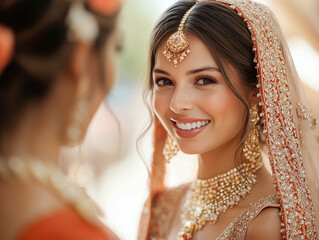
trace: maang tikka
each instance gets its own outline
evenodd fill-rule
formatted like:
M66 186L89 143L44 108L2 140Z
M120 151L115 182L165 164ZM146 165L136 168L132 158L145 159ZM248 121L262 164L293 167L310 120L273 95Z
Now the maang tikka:
M166 43L166 45L163 53L168 60L169 61L173 61L173 62L176 68L177 64L183 61L188 54L190 53L190 48L188 40L184 32L183 31L186 21L192 10L194 9L195 5L189 9L183 17L178 29L175 33L171 35Z

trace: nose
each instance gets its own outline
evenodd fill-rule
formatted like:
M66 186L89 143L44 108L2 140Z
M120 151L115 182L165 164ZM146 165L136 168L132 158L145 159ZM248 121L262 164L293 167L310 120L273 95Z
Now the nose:
M192 109L193 108L193 104L191 98L191 94L186 91L186 89L180 87L176 87L174 91L174 93L171 99L170 106L170 108L174 113L179 114Z

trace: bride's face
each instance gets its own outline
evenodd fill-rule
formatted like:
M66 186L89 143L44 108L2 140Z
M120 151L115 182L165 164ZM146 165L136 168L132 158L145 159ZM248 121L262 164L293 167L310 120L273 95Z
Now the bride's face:
M173 63L168 61L162 53L167 39L164 39L158 48L155 60L155 65L153 71L153 79L154 83L153 92L153 106L155 113L165 128L173 137L182 151L189 154L200 154L216 150L220 148L226 147L233 143L237 144L239 140L243 129L245 118L245 107L229 88L214 58L207 47L201 39L194 35L188 34L191 52L176 68ZM241 89L239 82L234 74L227 74L234 77L230 79L236 89ZM239 90L239 93L244 92Z

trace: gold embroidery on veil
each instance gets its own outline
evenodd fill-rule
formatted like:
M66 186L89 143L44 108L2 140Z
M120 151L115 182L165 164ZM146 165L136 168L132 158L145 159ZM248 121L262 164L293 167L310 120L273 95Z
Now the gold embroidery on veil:
M305 102L299 77L295 70L287 45L283 37L278 24L271 11L263 5L249 0L211 0L227 5L236 11L246 23L252 37L259 83L258 85L262 102L264 125L269 161L271 166L277 192L282 209L283 237L287 239L318 239L318 219L319 213L318 174L319 170L311 149L312 142L309 122L304 121L298 115L296 107L299 102ZM157 174L151 176L151 199L164 185L165 168L163 164L163 158L154 154L152 167ZM155 132L161 129L157 126ZM149 205L149 214L151 210L151 205Z

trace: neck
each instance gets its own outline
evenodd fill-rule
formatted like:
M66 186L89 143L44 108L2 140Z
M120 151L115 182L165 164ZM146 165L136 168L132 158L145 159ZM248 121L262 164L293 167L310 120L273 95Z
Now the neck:
M235 160L235 155L238 142L234 141L235 142L225 144L224 146L212 151L201 154L198 155L198 171L197 178L200 179L208 179L220 174L224 173L231 169L236 167Z
M44 161L50 161L57 165L59 157L59 152L61 144L61 138L58 136L61 131L58 126L58 121L50 111L37 108L33 108L21 116L21 120L18 125L6 132L1 138L1 150L0 154L5 157L9 157L12 155L28 155L36 157Z

